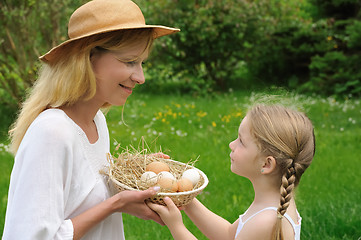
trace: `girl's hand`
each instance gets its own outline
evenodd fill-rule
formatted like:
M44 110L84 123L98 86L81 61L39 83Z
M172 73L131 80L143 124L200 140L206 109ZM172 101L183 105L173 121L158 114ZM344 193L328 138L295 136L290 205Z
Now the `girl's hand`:
M114 200L113 205L118 212L128 213L129 214L145 220L153 220L159 224L164 225L164 223L160 217L153 211L149 208L145 202L145 200L155 195L157 189L151 188L144 191L123 191L113 196Z
M161 205L148 202L147 204L153 211L157 212L165 224L169 227L169 226L173 226L179 224L183 224L182 217L181 213L177 207L169 197L165 197L164 200L166 206Z
M170 159L170 156L161 152L157 152L159 153L153 153L148 155L151 156L158 157L159 158Z

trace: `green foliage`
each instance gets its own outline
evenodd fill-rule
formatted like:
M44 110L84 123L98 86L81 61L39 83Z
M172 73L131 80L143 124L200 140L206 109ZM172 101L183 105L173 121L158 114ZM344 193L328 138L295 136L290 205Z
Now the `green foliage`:
M318 16L315 17L328 18L343 19L354 18L359 16L360 4L361 4L359 0L309 0L311 3L315 5L318 9Z
M359 70L359 64L361 60L359 56L351 55L353 56L347 56L340 52L337 51L333 52L329 52L322 56L316 56L312 58L312 63L310 64L311 76L310 81L302 86L310 91L322 91L323 94L328 95L334 94L343 95L350 93L353 94L360 94L361 90L361 73Z
M255 39L261 37L258 30L261 23L260 17L268 10L262 6L267 2L263 0L252 3L241 0L236 1L232 0L218 1L214 0L192 1L151 0L146 2L138 1L143 8L148 23L160 23L181 28L181 32L171 36L166 39L160 39L154 52L157 58L162 58L163 62L172 63L168 68L175 72L182 72L182 77L192 81L185 85L184 90L199 92L202 88L205 93L210 92L216 89L225 89L233 85L237 81L239 76L236 76L237 70L244 62L244 52L247 51L247 45ZM152 78L159 80L157 75Z
M266 85L285 86L294 89L298 88L304 91L315 91L319 93L342 95L351 93L360 96L358 78L360 70L355 67L360 55L361 43L360 2L356 0L254 0L199 0L195 1L187 0L178 1L170 0L135 0L143 11L148 24L159 24L181 28L181 32L156 40L149 64L144 66L147 82L140 89L144 91L158 92L191 93L195 95L204 95L213 94L219 90L243 88L252 89ZM88 0L52 0L48 1L40 0L5 0L0 3L0 87L0 100L2 104L9 104L15 110L36 77L38 69L38 56L44 54L52 47L65 40L67 21L74 9ZM328 65L319 62L332 64L335 68L332 73L319 67ZM334 61L336 54L342 61L341 67L337 68L339 61ZM337 69L342 69L343 73L337 73ZM319 84L325 81L329 84ZM330 81L324 79L335 78Z
M361 30L360 32L361 26L361 21L354 20L352 24L346 26L345 32L348 37L347 47L350 49L351 49L356 52L361 50Z
M302 86L302 89L308 91L314 91L328 95L333 94L341 96L351 94L361 96L361 73L359 65L361 59L360 48L361 33L359 30L361 26L361 21L351 20L341 20L333 22L329 27L327 41L333 46L329 50L312 57L312 61L309 66L310 72L310 80Z
M23 99L26 89L30 87L35 79L38 68L38 57L48 51L49 49L65 39L66 33L67 20L75 7L80 5L85 0L66 0L62 1L54 0L43 1L27 0L22 1L18 0L4 0L0 2L0 23L1 27L0 32L0 100L2 104L10 104L13 108L17 107L19 101Z

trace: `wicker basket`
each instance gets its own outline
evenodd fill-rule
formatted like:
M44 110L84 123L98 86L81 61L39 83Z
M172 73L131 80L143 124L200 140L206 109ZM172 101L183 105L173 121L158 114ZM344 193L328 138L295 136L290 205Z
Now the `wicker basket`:
M193 190L184 192L177 192L173 193L165 192L159 192L153 197L149 199L151 202L163 205L165 205L163 198L167 197L171 198L175 204L175 205L179 207L187 204L200 193L201 193L208 183L208 179L206 175L202 171L198 169L193 166L183 163L169 159L162 159L160 160L168 164L175 175L178 176L186 170L190 169L194 169L198 171L200 175L200 181L194 186ZM142 190L133 186L129 186L121 182L113 176L113 170L115 169L110 168L108 173L109 177L115 188L119 191L129 190L136 191L140 191ZM145 167L141 166L139 172L143 174Z

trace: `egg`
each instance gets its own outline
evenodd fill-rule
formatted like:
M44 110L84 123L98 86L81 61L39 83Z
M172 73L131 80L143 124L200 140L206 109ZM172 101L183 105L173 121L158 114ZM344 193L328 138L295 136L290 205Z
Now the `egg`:
M156 185L160 187L162 189L159 191L164 192L177 192L178 188L178 186L177 181L173 180L169 178L159 178L158 181Z
M173 180L177 180L176 179L173 174L167 171L163 171L159 173L158 174L158 179L164 178L168 178Z
M157 174L163 171L168 171L168 173L170 169L169 167L166 163L157 161L155 162L153 162L147 165L145 170L147 171L151 171Z
M178 180L177 185L178 183L178 192L182 192L189 191L193 190L193 184L190 179L184 178L180 178L182 179Z
M194 187L200 180L200 176L199 172L195 169L189 169L182 173L182 178L186 178L190 180L192 183Z
M147 171L142 174L140 179L142 184L144 184L144 185L149 187L153 186L157 183L158 175L151 171Z

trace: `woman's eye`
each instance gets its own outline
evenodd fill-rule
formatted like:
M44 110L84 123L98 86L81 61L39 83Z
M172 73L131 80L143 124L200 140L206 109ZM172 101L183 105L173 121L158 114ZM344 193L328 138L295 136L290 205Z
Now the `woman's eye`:
M145 63L145 62L131 61L125 63L131 66L138 65L136 64L144 65Z
M129 61L131 62L126 62L126 64L130 65L134 65L138 62L134 61Z

